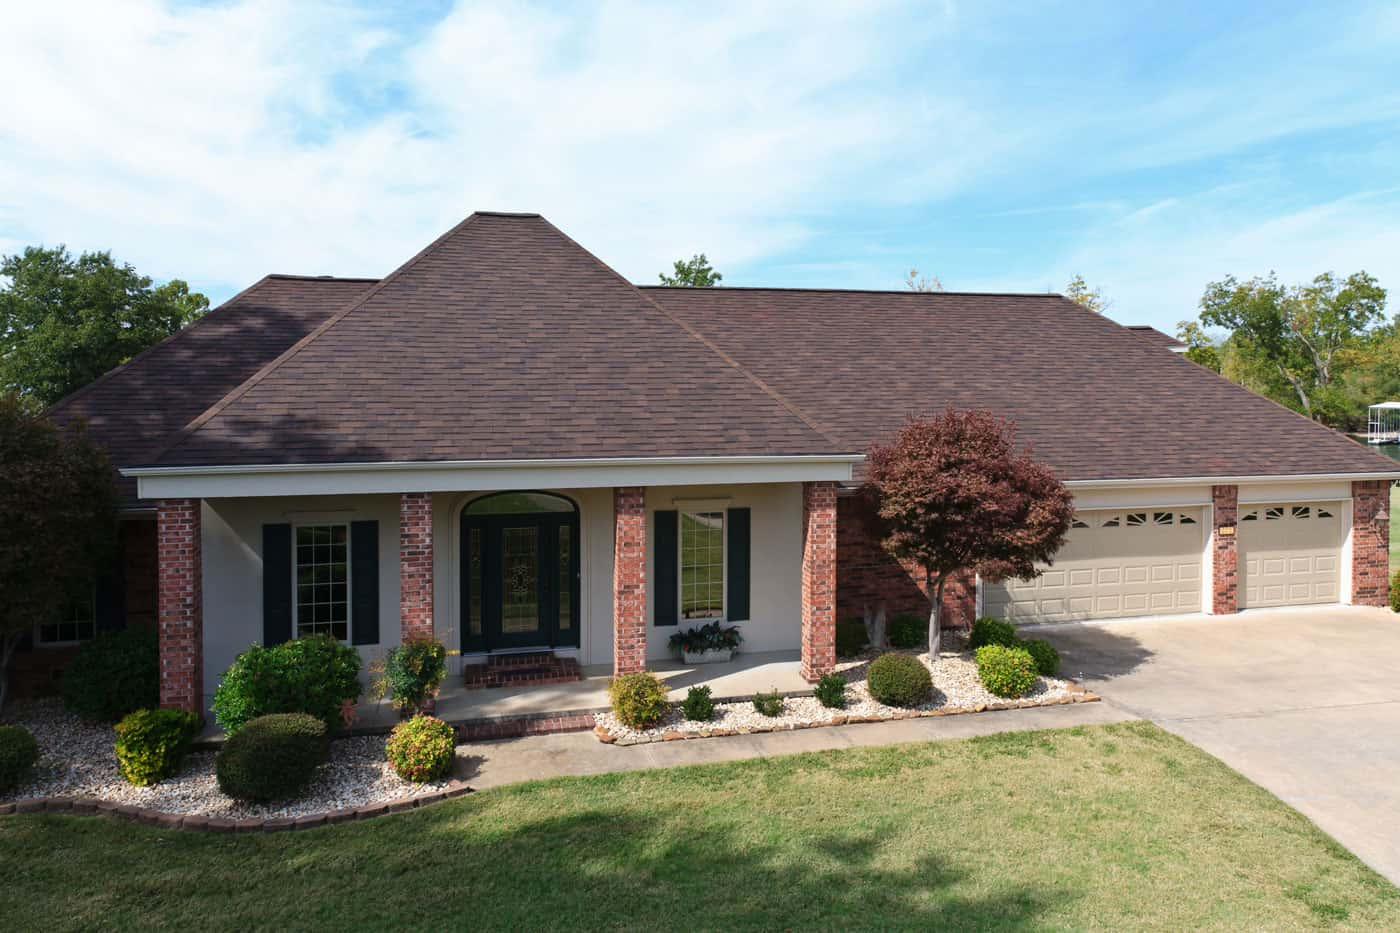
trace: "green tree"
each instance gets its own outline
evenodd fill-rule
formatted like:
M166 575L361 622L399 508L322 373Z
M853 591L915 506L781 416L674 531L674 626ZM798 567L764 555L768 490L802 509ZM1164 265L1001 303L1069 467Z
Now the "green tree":
M1185 356L1193 362L1217 373L1221 373L1222 365L1220 350L1216 342L1197 321L1180 321L1177 328L1177 338L1187 345Z
M0 290L0 391L21 393L47 405L57 401L190 323L209 309L208 299L177 279L158 287L127 264L117 264L108 252L84 253L75 258L62 246L55 248L27 247L22 254L0 257L0 275L9 281Z
M90 598L97 571L111 558L116 534L117 492L110 463L103 449L88 437L80 423L62 430L11 393L0 398L0 525L0 708L7 694L9 662L18 646L39 624L52 621L74 599Z
M1386 292L1373 277L1362 271L1340 281L1330 272L1318 276L1308 285L1284 286L1273 273L1241 283L1232 276L1208 285L1200 303L1202 325L1230 330L1237 349L1277 372L1291 389L1300 410L1307 416L1330 422L1344 415L1346 401L1337 389L1337 377L1349 350L1365 340L1370 329L1384 319Z
M720 282L723 276L712 268L705 254L700 252L688 260L678 260L673 263L674 271L672 275L660 274L659 278L662 284L671 287L712 287Z
M944 292L944 287L940 279L936 276L930 277L922 275L917 268L911 268L905 279L905 285L911 291L922 293Z
M1070 300L1093 312L1103 314L1111 307L1111 302L1103 296L1102 291L1098 288L1090 288L1081 275L1075 275L1066 286L1064 296Z

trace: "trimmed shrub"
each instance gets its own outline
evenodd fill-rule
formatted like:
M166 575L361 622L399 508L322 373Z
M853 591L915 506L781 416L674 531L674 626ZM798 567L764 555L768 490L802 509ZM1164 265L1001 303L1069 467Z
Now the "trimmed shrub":
M982 617L974 621L969 639L969 648L975 650L986 645L1016 646L1020 640L1014 625L1003 620L989 617Z
M708 686L691 686L682 704L682 710L686 719L692 721L708 721L712 719L714 712L714 703L712 697L712 689Z
M1060 669L1061 661L1058 651L1048 642L1042 639L1031 639L1021 642L1019 646L1028 652L1031 656L1038 672L1041 676L1052 677L1056 675Z
M426 701L435 697L446 675L446 648L441 642L431 638L412 638L389 650L384 662L382 678L376 678L376 689L381 697L386 694L392 697L395 708L420 710Z
M201 718L194 713L175 709L141 709L126 715L115 727L116 738L114 750L122 776L132 785L145 786L155 784L178 773L181 762L201 727Z
M814 695L823 707L835 709L844 708L846 701L845 693L847 685L845 679L836 673L829 673L821 676L814 689Z
M863 619L856 618L836 622L835 636L836 652L839 657L852 657L859 654L862 649L868 644L868 636Z
M987 690L998 697L1015 698L1023 696L1036 682L1038 675L1035 661L1029 651L1021 647L1010 647L1002 645L985 645L976 651L976 660L979 677Z
M1390 582L1389 604L1392 610L1400 614L1400 570L1397 570Z
M779 692L774 690L768 693L760 693L755 695L752 701L755 709L764 716L771 717L777 717L783 712L784 700Z
M909 649L919 647L926 643L928 630L928 620L915 615L907 614L900 614L890 620L887 635L889 643L893 648Z
M343 708L359 699L362 688L358 677L361 663L358 651L327 636L316 636L291 641L271 647L253 646L239 655L221 680L212 704L217 722L231 739L252 719L272 714L303 713L319 718L330 731L340 725Z
M115 722L140 709L152 709L159 706L159 666L158 633L154 627L142 626L102 634L82 648L65 669L62 683L65 708L85 719L102 722Z
M326 723L318 717L303 713L286 713L261 716L249 721L235 734L228 738L216 762L216 776L220 789L226 794L237 799L255 802L267 802L294 798L309 784L329 755L329 738Z
M401 778L418 783L440 781L450 776L455 758L456 735L452 727L442 720L426 715L418 715L395 726L386 744L385 751L387 759Z
M900 707L915 707L928 700L932 692L932 679L928 668L917 657L891 653L880 656L872 662L867 673L867 686L872 698L885 705Z
M0 725L0 794L7 793L23 783L40 757L39 746L32 734L22 727L15 725Z
M613 678L608 688L611 705L614 713L623 724L632 729L646 729L658 723L668 708L667 700L668 690L662 681L652 673L643 671L623 675Z

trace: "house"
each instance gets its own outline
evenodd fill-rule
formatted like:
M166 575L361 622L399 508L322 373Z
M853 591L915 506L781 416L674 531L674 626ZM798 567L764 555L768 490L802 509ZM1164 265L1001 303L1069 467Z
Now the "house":
M678 289L634 286L537 214L475 213L381 280L269 275L188 328L53 407L57 420L84 418L118 463L127 500L121 562L99 582L95 609L41 633L22 664L41 679L70 644L103 627L159 620L163 704L205 710L221 673L246 645L326 632L375 658L407 636L432 634L448 644L457 673L497 653L540 648L626 673L666 656L673 631L714 618L742 623L748 650L797 652L809 679L834 665L834 621L882 604L892 612L927 610L924 592L854 521L846 492L861 479L863 452L914 414L971 406L1016 418L1021 437L1071 485L1079 508L1069 542L1047 573L1031 583L991 583L966 574L946 595L956 622L984 612L1026 621L1233 611L1309 602L1383 605L1387 595L1388 499L1395 463L1189 362L1170 347L1056 296L756 288Z

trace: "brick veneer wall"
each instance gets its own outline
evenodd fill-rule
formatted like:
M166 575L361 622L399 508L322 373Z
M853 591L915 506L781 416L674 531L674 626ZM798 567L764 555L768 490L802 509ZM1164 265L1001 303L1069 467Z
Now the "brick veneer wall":
M1387 607L1389 594L1389 515L1391 488L1389 481L1359 481L1352 483L1353 513L1352 551L1351 559L1352 571L1352 604Z
M158 616L160 667L160 701L162 708L177 708L199 713L203 711L202 644L202 614L201 501L197 499L173 499L157 501Z
M400 505L400 551L399 555L400 589L401 637L406 640L412 638L431 638L433 634L433 542L432 493L402 493Z
M615 675L644 670L646 665L646 530L645 489L641 487L616 487L614 491L613 633L613 660Z
M803 487L804 521L802 575L802 676L809 682L815 681L835 667L835 642L837 551L837 507L836 484L832 482L806 482Z
M1217 614L1230 614L1238 611L1238 487L1234 485L1212 485L1213 522L1211 546L1212 550L1212 611ZM1234 535L1222 536L1218 530L1225 526L1234 527Z

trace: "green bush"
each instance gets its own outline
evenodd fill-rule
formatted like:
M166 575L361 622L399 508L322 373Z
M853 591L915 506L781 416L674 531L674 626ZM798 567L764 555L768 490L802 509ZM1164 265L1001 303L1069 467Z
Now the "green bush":
M412 638L390 650L384 662L382 679L377 679L376 690L381 697L386 694L392 697L395 708L421 709L426 701L436 695L446 675L446 649L442 643L432 638Z
M63 676L64 705L68 710L86 719L102 722L116 722L135 710L159 707L159 666L158 633L154 627L141 626L102 634L85 646L67 666Z
M1028 652L1035 663L1037 671L1041 676L1052 677L1059 672L1061 661L1059 653L1050 643L1042 639L1032 639L1021 642L1019 646Z
M845 679L836 673L827 673L820 678L814 689L814 695L823 707L836 709L843 708L846 702L845 692L847 685Z
M893 648L909 649L926 645L928 627L928 620L915 615L907 614L896 615L889 623L888 630L888 641Z
M426 715L418 715L395 726L386 744L385 751L387 759L401 778L418 783L442 781L450 775L454 763L456 739L454 729L442 720Z
M784 707L784 700L781 694L775 690L771 692L756 694L752 700L755 709L764 716L775 717L781 715Z
M32 734L22 727L15 725L0 725L0 794L7 793L23 783L40 756L39 746Z
M185 755L201 727L201 718L194 713L173 709L141 709L126 715L115 727L116 739L114 749L121 775L130 783L137 786L149 786L176 774Z
M686 719L692 721L708 721L712 719L714 711L714 703L712 697L712 689L708 686L691 686L682 704L682 710Z
M969 639L969 648L975 650L986 645L998 645L1014 648L1020 641L1015 626L1003 620L989 617L982 617L974 621Z
M267 802L294 798L313 780L319 768L329 757L329 738L326 723L318 717L303 713L287 713L260 716L249 721L227 740L216 762L216 776L220 789L226 794L237 799L256 802Z
M1016 698L1024 695L1036 682L1038 675L1035 661L1030 652L1021 647L1012 647L992 644L977 649L975 657L979 676L985 688L994 695L1005 698Z
M863 620L856 618L836 622L835 638L837 655L841 657L852 657L859 654L868 643L868 636Z
M1400 613L1400 569L1391 578L1389 601L1391 610Z
M361 663L358 651L324 635L290 641L273 647L253 646L239 655L222 679L213 699L213 709L217 721L230 737L235 736L245 723L262 716L281 713L305 713L320 719L330 731L341 723L344 709L359 699L362 688L358 677Z
M880 656L872 662L867 673L867 686L871 695L876 701L889 706L914 707L928 700L932 692L932 679L928 668L917 657L891 653Z
M647 672L637 672L614 677L609 685L609 696L613 712L624 725L633 729L646 729L658 723L668 708L667 699L668 691L664 683L654 674Z

